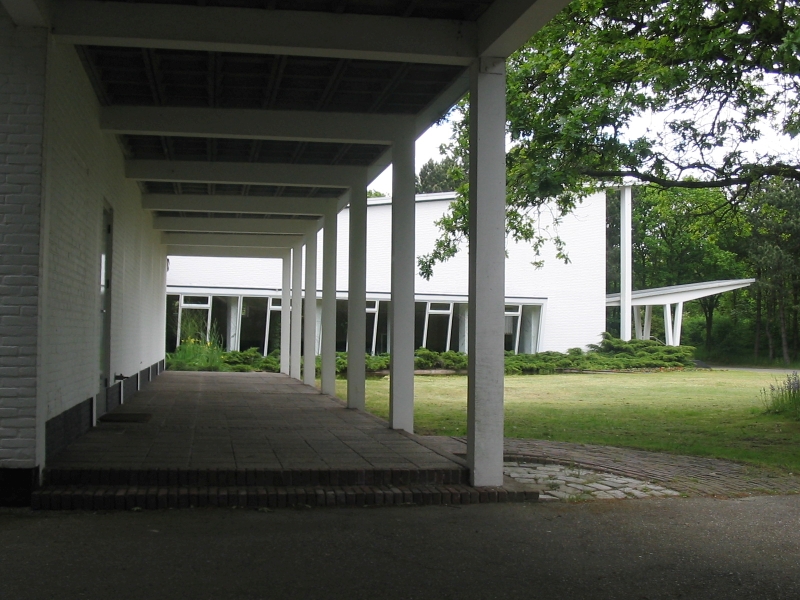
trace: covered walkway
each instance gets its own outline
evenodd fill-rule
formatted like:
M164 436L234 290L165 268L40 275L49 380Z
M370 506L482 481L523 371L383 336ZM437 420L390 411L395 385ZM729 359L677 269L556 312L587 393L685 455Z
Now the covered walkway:
M96 426L55 457L44 472L45 487L33 493L32 507L48 509L146 509L226 506L277 508L307 506L352 506L407 504L453 504L537 500L538 493L513 484L481 489L468 486L469 472L464 461L418 436L389 428L387 423L364 412L347 408L342 402L283 374L251 373L166 372L118 408L103 416Z
M428 471L448 471L456 482L465 469L455 457L429 449L412 436L387 428L385 423L362 411L349 410L335 399L284 374L255 373L172 372L168 371L100 421L97 426L71 445L50 463L50 470L86 469L164 470L297 471L380 471L387 470Z

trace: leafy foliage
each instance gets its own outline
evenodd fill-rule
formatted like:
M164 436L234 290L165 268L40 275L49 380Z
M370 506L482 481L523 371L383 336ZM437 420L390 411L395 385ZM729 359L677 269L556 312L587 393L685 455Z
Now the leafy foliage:
M516 241L527 241L538 252L544 242L551 239L562 258L567 255L557 233L558 219L589 194L606 185L630 178L668 188L725 188L728 200L741 201L755 186L774 176L800 181L800 157L786 153L782 144L774 144L770 152L747 151L744 145L762 138L766 129L793 137L800 133L800 37L798 0L733 0L709 2L682 0L574 0L507 61L507 120L512 147L507 155L507 230ZM429 278L434 265L453 256L467 237L466 183L459 189L460 197L438 224L443 234L430 254L419 258L419 273ZM448 150L465 174L468 170L469 100L464 100L454 114L453 141ZM555 222L552 231L542 231L538 211L551 206ZM653 124L646 130L641 126L649 116Z
M280 350L276 349L266 356L262 356L257 348L251 348L245 351L237 351L225 352L214 342L197 343L190 339L188 342L181 344L174 353L168 353L166 359L167 369L183 371L212 371L245 372L261 371L270 372L280 372Z
M625 371L649 369L681 369L694 367L693 358L694 348L687 346L670 347L653 340L634 340L626 342L604 333L603 339L599 345L590 345L588 351L584 352L578 348L570 349L564 354L557 352L545 352L529 355L522 354L506 356L506 374L549 374L566 371Z
M459 167L458 162L452 157L446 157L438 162L431 159L422 166L419 174L416 178L416 194L444 192L451 192L456 190L463 184L463 173Z
M586 352L579 348L570 349L566 353L554 352L543 352L530 355L507 353L505 357L505 374L549 374L566 371L625 371L649 369L682 369L694 367L693 358L694 348L689 346L669 347L655 341L639 340L624 342L605 333L600 345L592 345ZM464 353L453 351L439 353L425 348L415 350L415 370L445 370L462 371L467 369L468 357ZM382 354L375 356L366 355L365 364L367 372L385 371L389 368L390 354ZM347 371L347 353L337 353L337 375L345 375Z

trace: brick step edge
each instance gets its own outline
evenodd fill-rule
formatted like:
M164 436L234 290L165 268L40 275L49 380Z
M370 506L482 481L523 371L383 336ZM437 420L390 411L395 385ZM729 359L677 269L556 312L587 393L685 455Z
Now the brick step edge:
M514 502L530 502L538 500L539 492L504 488L478 488L462 485L382 486L288 487L270 487L247 486L240 487L154 486L88 486L48 486L33 492L31 507L35 510L83 510L184 509L192 507L225 507L256 508L327 507L401 505L455 505Z
M44 484L49 485L117 485L140 486L273 486L364 486L455 485L468 483L469 473L467 469L384 469L380 470L364 469L317 470L289 469L285 470L267 469L141 469L112 468L104 469L60 468L56 467L44 470Z

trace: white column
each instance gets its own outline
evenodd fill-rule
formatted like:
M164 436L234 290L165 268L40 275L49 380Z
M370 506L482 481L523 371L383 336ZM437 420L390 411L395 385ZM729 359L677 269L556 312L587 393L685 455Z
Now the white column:
M302 327L302 244L299 244L292 249L292 277L291 340L290 373L291 377L301 380L301 351Z
M335 385L336 339L336 303L337 269L337 229L338 214L334 208L324 216L322 286L323 290L321 332L322 336L321 345L321 388L323 393L334 396L336 392Z
M393 333L390 342L390 426L394 429L400 429L413 433L414 421L414 353L415 313L415 274L416 264L415 241L415 139L409 132L408 136L395 141L392 150L393 171L392 178L391 299L389 310L390 329Z
M349 217L349 271L348 294L348 367L347 376L348 386L347 397L347 407L353 409L365 409L365 364L366 342L366 252L367 206L366 183L356 185L351 189Z
M664 317L665 339L665 344L668 346L673 346L673 332L671 304L664 304Z
M649 305L645 307L644 327L643 334L643 339L649 340L651 336L652 316L652 307L653 306Z
M673 328L672 345L676 346L680 346L682 324L683 302L678 302L676 305Z
M505 164L505 61L501 58L480 58L470 69L470 104L469 157L470 171L469 208L469 338L467 455L472 484L476 486L500 486L503 482L504 307L505 221L506 187Z
M283 258L282 281L281 316L281 332L280 365L281 373L290 374L290 341L291 337L290 333L290 300L291 278L291 252L287 251Z
M306 238L305 263L305 292L304 315L304 359L303 380L306 385L314 386L316 378L316 362L315 358L316 340L316 311L317 249L317 232L315 226Z
M637 306L632 308L634 324L634 327L636 339L643 339L643 334L642 321L640 308Z
M620 219L620 339L628 342L631 338L631 315L632 273L632 211L631 186L626 186L621 189Z
M459 343L458 350L465 353L468 351L468 342L469 320L468 316L469 314L468 305L462 304L458 308L459 330Z

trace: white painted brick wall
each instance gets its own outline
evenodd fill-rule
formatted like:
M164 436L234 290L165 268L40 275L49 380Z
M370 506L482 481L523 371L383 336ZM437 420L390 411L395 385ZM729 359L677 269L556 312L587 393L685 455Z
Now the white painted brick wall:
M529 244L508 242L508 257L506 261L506 296L546 302L543 332L540 349L561 351L599 341L605 326L605 196L600 194L587 199L558 226L558 234L565 242L570 261L568 265L556 258L554 245L547 243L540 254L545 266L539 269L532 264L537 260ZM175 287L188 286L278 290L281 285L280 260L250 259L171 257L167 285ZM388 294L390 290L391 206L387 204L372 204L368 210L367 294L375 295ZM445 263L436 266L431 280L416 276L415 294L435 296L468 296L468 256L465 249ZM417 202L416 236L415 251L417 256L430 253L440 232L434 223L447 211L449 200ZM339 214L337 267L337 289L347 291L349 218L347 209ZM543 226L551 226L550 212L545 209L541 222ZM321 249L318 258L318 274L322 268ZM322 247L321 236L317 247Z
M112 273L112 333L111 372L129 376L163 358L164 352L166 255L148 212L142 210L138 185L125 179L123 156L116 138L99 131L98 102L75 50L69 46L50 42L48 55L45 148L45 176L40 344L40 364L38 394L40 424L99 392L99 361L101 337L101 310L99 294L101 245L103 240L103 208L106 201L114 211ZM43 436L39 436L39 451L43 452Z
M36 402L38 296L43 117L47 33L43 30L15 27L0 5L0 467L35 467L37 409Z

